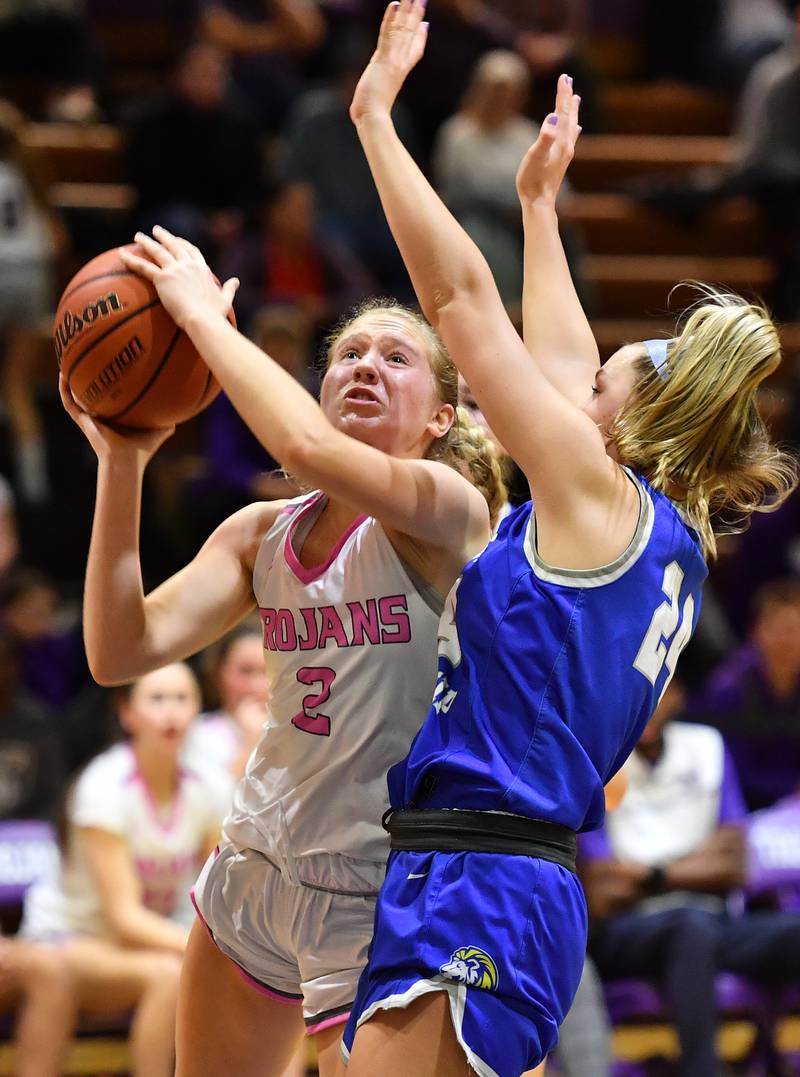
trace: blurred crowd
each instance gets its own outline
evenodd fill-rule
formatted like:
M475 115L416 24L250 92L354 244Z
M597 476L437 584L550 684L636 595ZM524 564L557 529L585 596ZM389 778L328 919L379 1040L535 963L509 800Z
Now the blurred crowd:
M78 1012L132 1014L131 1043L137 1074L168 1074L177 969L191 915L187 889L215 836L264 716L268 697L256 621L190 663L152 674L120 693L106 693L89 676L81 638L80 597L93 500L94 458L60 407L52 365L42 377L42 343L60 288L83 261L159 222L199 244L220 278L239 276L238 326L312 391L317 387L316 357L327 332L355 303L372 294L414 300L347 110L372 46L383 0L4 0L0 10L0 234L0 827L23 819L51 823L63 865L29 891L25 907L5 916L0 953L0 1005L16 1013L21 1075L54 1074ZM682 1077L724 1073L715 1053L715 977L734 972L763 993L743 1006L775 1015L779 992L800 986L800 851L794 848L796 879L757 886L749 837L752 822L775 812L776 826L800 833L800 507L797 494L777 512L724 539L709 581L699 628L655 719L626 767L628 794L605 828L583 844L582 867L593 924L586 973L559 1051L560 1072L581 1077L610 1074L609 1019L618 1017L610 987L620 980L649 982L679 1030ZM603 79L590 44L596 35L627 36L636 45L639 81L671 80L712 88L736 102L734 157L728 168L632 185L634 196L683 222L698 219L720 198L745 194L763 210L765 248L779 268L770 301L782 319L800 319L800 18L795 4L778 0L593 0L430 0L431 45L396 109L399 132L489 261L510 311L518 315L522 288L522 229L513 177L548 110L557 74L569 70L582 94L584 131L603 132ZM296 490L222 397L161 451L146 480L142 547L148 588L187 561L222 518L253 500L293 496ZM125 177L134 198L120 213L85 205L60 209L25 140L29 122L57 125L113 124L123 135ZM127 87L99 26L140 27L148 18L159 33L129 42L147 60ZM795 376L776 418L787 441L800 447L800 382ZM576 284L592 310L582 272L585 240L567 227L564 236ZM69 962L55 961L53 944L72 938ZM767 1044L768 1073L789 1072ZM136 878L113 870L122 862L136 866ZM179 835L170 821L180 807L184 823Z

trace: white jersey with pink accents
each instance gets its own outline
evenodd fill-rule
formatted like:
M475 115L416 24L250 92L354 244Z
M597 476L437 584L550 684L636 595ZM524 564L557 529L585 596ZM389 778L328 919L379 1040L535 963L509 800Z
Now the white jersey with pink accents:
M329 861L330 854L341 854L349 860L382 865L388 854L388 840L380 821L388 805L386 775L389 767L404 757L428 709L436 678L436 633L443 600L402 562L378 520L360 516L342 537L324 565L305 569L296 554L327 501L324 494L316 492L291 500L262 542L254 568L254 591L264 626L264 648L272 695L263 735L236 790L233 809L225 824L225 834L236 845L257 850L274 862L291 882L321 883L316 865ZM380 881L380 874L364 865L362 876L369 889Z

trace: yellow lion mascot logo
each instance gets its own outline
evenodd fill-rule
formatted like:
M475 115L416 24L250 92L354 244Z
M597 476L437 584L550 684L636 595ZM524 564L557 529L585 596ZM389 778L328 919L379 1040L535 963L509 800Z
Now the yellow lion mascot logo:
M456 948L449 961L440 966L440 974L449 979L463 983L468 986L488 990L495 990L498 982L498 974L496 966L492 958L482 949L472 946Z

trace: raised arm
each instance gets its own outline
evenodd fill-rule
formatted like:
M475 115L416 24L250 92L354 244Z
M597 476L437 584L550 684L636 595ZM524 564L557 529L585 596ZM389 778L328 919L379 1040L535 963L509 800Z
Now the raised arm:
M570 77L562 74L558 83L555 112L546 117L537 140L524 158L517 175L517 188L522 209L525 241L523 307L523 333L526 347L550 382L579 407L589 398L600 361L596 342L574 286L559 234L556 200L580 133L578 122L580 99L574 94Z
M485 259L442 203L400 141L391 121L390 109L404 79L422 55L427 34L421 0L403 0L387 9L376 51L357 88L351 111L390 225L425 313L441 334L455 362L465 376L493 431L524 471L543 511L558 518L569 532L594 530L598 508L612 548L619 547L619 535L608 517L629 505L630 498L619 481L619 471L607 456L602 433L587 415L560 394L531 360L503 306ZM588 554L576 548L574 558L581 563Z
M121 256L128 266L153 281L166 308L194 343L243 419L271 455L299 480L381 521L386 527L450 553L458 569L485 544L489 534L487 505L482 496L464 477L448 465L431 460L393 456L347 435L329 421L314 398L299 382L229 324L226 315L238 282L231 280L219 288L198 249L161 228L155 229L158 242L140 234L135 237L153 260L149 261L122 250ZM427 431L434 436L447 430L453 411L446 406L428 422Z

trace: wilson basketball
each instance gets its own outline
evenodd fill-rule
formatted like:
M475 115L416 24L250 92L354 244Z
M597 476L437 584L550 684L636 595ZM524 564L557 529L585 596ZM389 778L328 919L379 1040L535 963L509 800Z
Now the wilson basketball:
M161 304L154 286L125 267L114 248L89 261L67 285L59 302L54 326L54 343L59 366L75 399L86 412L107 422L130 428L164 428L192 417L209 404L219 392L219 385L187 336L179 329ZM144 254L135 244L127 249Z

